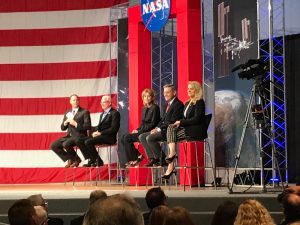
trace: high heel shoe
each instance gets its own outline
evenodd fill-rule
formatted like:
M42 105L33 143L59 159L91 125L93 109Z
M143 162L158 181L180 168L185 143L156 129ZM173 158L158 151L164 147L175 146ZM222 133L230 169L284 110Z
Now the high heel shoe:
M177 172L175 169L175 167L171 172L170 174L165 174L160 177L163 179L164 179L168 180L174 172L175 176Z
M143 154L142 156L141 154L136 160L131 162L130 166L133 167L137 166L141 163L144 158Z
M167 157L166 156L165 161L169 164L173 162L176 157L177 159L177 154L176 154L171 157Z

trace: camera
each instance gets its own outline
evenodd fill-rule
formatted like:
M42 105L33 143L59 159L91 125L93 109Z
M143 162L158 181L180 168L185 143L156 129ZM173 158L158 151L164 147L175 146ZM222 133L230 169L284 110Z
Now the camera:
M268 70L268 64L261 59L249 59L245 64L241 64L237 66L232 69L232 72L234 72L238 70L242 70L242 71L238 73L239 78L242 79L248 79L246 80L254 79L257 77L264 77Z

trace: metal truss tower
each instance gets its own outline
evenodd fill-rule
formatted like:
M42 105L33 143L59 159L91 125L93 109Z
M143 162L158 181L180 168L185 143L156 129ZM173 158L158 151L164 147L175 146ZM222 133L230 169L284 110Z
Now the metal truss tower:
M258 10L258 19L259 35L258 39L259 43L259 57L269 64L269 70L265 80L267 84L265 87L268 93L267 105L265 110L268 110L270 114L270 118L271 134L264 132L261 133L261 147L264 153L265 152L263 162L268 174L268 169L272 171L272 175L266 174L265 178L270 178L271 184L273 185L279 181L277 180L281 177L283 182L288 183L287 164L287 142L286 119L286 108L285 101L286 97L285 92L285 50L284 46L285 42L285 31L284 0L258 0L257 8ZM272 145L272 138L274 141L274 147L270 146ZM275 164L277 159L278 165ZM280 176L277 172L280 171Z

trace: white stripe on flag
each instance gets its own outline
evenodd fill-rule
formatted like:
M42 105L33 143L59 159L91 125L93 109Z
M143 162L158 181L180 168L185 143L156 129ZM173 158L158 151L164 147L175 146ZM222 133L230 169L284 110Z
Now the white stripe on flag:
M110 8L101 8L103 9L81 10L58 11L38 12L24 12L4 13L0 13L0 30L29 29L36 29L59 28L84 27L105 26L110 24Z
M45 168L54 167L64 167L66 163L63 162L53 151L49 150L25 150L27 151L21 150L0 150L0 162L1 168L13 168L17 166L19 168L30 168L41 167ZM100 156L104 162L104 164L108 164L108 159L107 148L101 148L99 152ZM113 163L117 162L117 147L115 144L111 149L111 162ZM82 161L81 166L85 163L83 156L79 149L78 154Z
M115 42L113 43L87 44L77 45L71 45L49 46L28 46L6 47L0 47L0 64L12 64L35 63L51 63L76 62L99 61L106 61L117 58L117 43Z
M55 80L33 81L0 81L1 98L46 98L63 97L67 97L75 93L80 96L101 96L107 94L117 94L117 77L106 77L108 78L90 79L85 79L63 80Z
M25 116L27 115L21 116L0 116L0 122L1 126L0 133L44 133L61 132L60 126L62 122L63 118L63 113L60 115L31 115ZM99 120L100 116L100 113L92 113L91 116L91 120L92 126L94 126L98 125ZM20 124L20 126L16 126L16 124ZM62 135L64 135L63 132ZM100 105L99 108L100 110Z

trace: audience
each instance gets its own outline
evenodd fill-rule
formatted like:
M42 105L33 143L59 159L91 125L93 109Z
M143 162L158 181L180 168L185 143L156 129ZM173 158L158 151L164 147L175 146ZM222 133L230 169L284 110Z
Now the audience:
M170 208L168 206L164 205L162 205L155 207L152 211L149 220L149 225L164 225L167 214L170 212Z
M45 200L41 194L35 194L37 195L32 195L27 198L29 200L30 200L32 205L35 206L42 206L48 214L48 204ZM48 225L63 225L64 222L63 221L61 218L49 217L48 215Z
M238 211L234 225L275 225L268 211L261 203L256 200L251 200L251 199L243 202L239 207Z
M166 200L167 202L167 197L164 192L160 187L156 187L148 190L145 197L146 203L150 211L147 212L143 214L144 222L145 225L147 225L149 224L149 220L152 210L156 207L162 205L167 205Z
M282 204L284 215L284 220L279 225L295 224L300 222L300 187L298 186L293 186L284 190L283 193L278 196L278 201Z
M17 201L9 208L8 213L8 218L10 225L38 225L38 220L35 209L34 208L30 200L26 199L21 199Z
M105 192L101 190L95 190L90 193L89 202L89 206L91 206L94 202L106 199L107 197L107 196L106 192ZM72 220L71 219L70 225L82 225L85 215L85 214L83 215L78 217Z
M37 216L37 224L40 225L48 225L48 219L49 221L48 217L47 212L44 208L45 207L39 206L34 206L35 211Z
M166 215L166 216L165 220L164 225L195 225L192 219L190 214L185 208L178 206L177 207L173 207Z
M134 199L124 194L118 194L111 196L102 201L97 201L92 204L86 214L84 220L83 225L143 225L143 219L140 207L139 206Z
M234 202L230 201L226 201L224 202L218 206L212 219L211 225L233 225L238 211L238 205Z

